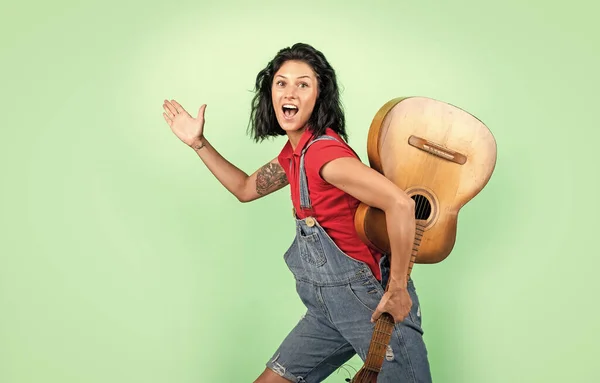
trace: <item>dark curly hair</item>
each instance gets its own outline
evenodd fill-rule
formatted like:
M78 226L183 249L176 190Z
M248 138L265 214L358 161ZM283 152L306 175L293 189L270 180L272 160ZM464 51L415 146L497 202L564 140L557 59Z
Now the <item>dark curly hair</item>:
M308 44L297 43L292 46L281 49L273 59L257 75L255 85L255 95L252 101L250 119L248 130L256 142L261 141L268 137L280 136L286 134L277 121L271 98L271 88L274 75L285 62L290 60L301 61L311 66L317 77L319 93L312 113L307 124L309 129L316 136L323 134L328 126L347 141L348 137L345 128L345 119L335 72L323 54Z

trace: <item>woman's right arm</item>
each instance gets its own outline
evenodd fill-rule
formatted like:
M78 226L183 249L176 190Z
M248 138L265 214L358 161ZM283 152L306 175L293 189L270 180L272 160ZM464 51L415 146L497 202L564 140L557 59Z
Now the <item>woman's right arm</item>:
M234 195L240 202L249 202L255 200L280 189L288 184L287 176L276 158L264 165L249 176L244 172L224 158L208 141L205 136L202 139L191 146L207 167L226 189Z
M164 100L163 107L165 111L163 116L173 132L181 141L195 150L197 154L211 172L221 183L226 189L242 202L250 202L282 188L288 184L287 176L276 158L266 164L249 176L244 172L228 161L207 141L203 133L205 104L200 107L196 118L192 117L181 105L174 100Z

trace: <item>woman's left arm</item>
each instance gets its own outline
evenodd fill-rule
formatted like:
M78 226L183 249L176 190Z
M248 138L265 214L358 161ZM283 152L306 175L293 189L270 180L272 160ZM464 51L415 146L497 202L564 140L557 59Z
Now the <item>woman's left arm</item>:
M355 157L341 157L328 162L321 167L320 172L322 179L366 204L384 211L392 256L390 275L387 290L372 318L374 322L382 312L389 312L394 318L396 322L402 321L409 313L412 303L407 291L408 273L408 268L415 235L416 224L414 210L414 201L401 189L390 180L375 170L367 166Z

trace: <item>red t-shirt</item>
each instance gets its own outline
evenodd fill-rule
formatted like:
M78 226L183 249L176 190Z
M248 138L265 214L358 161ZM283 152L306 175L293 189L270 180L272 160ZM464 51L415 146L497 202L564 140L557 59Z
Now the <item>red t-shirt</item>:
M305 210L300 208L300 196L299 181L300 159L302 151L311 139L313 135L306 129L294 151L289 141L285 144L278 157L278 161L285 171L290 185L292 203L298 218L302 219L308 216L313 216L342 251L349 256L367 264L377 279L382 280L378 263L382 255L376 250L367 245L359 238L354 225L354 216L360 201L322 179L320 172L321 167L333 159L344 157L358 157L343 139L332 130L328 128L325 133L337 139L335 140L323 140L313 143L307 151L304 157L306 174L312 210Z

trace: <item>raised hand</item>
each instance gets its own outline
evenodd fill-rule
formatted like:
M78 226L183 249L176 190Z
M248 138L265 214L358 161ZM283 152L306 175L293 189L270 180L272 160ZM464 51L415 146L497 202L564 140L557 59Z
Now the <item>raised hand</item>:
M168 124L175 135L188 146L193 146L199 144L203 138L204 118L204 113L206 108L206 104L204 104L200 107L196 118L192 117L179 103L174 100L164 100L163 107L165 111L163 114L164 119Z

